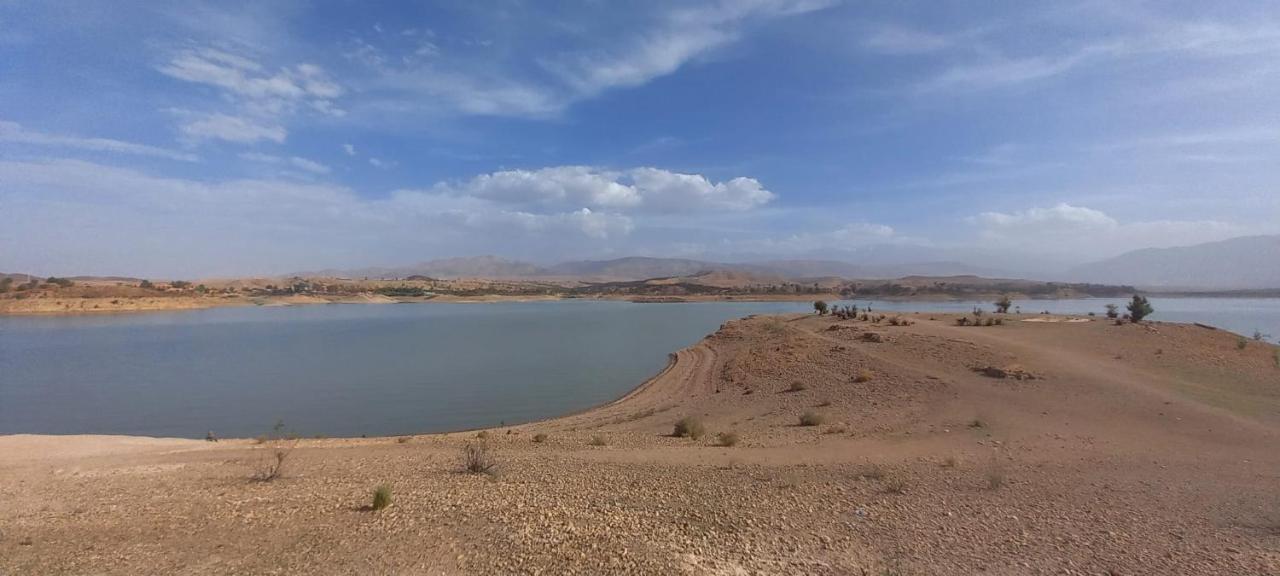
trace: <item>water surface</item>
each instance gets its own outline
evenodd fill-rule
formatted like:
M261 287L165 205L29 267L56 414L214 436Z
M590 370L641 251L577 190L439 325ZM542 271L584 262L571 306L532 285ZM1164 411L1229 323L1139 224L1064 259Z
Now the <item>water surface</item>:
M727 320L753 314L812 310L804 302L640 304L573 300L549 302L467 304L341 305L264 308L234 308L101 316L0 317L0 433L86 433L200 437L210 430L222 436L246 437L269 433L278 420L287 431L306 436L390 435L461 429L527 421L584 409L617 398L663 368L669 353L697 341ZM1155 320L1204 322L1249 335L1255 330L1280 335L1280 299L1157 299ZM1108 300L1021 301L1024 312L1100 313ZM857 302L879 310L968 311L980 302Z

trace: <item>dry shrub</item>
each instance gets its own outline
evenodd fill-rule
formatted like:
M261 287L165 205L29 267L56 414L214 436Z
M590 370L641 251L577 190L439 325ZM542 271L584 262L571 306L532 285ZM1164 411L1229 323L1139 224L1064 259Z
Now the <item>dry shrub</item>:
M484 440L488 439L490 435L489 431L485 430L487 431L481 431L477 433L475 437L480 440Z
M269 482L281 477L283 473L284 466L292 451L293 446L277 448L268 454L261 456L252 476L252 480L260 482Z
M463 462L465 472L473 474L493 474L496 470L497 462L487 444L482 442L477 444L468 443L463 450Z
M717 442L720 446L729 447L735 446L739 443L740 439L739 435L733 432L722 432L717 435Z
M864 383L873 380L874 374L868 370L863 369L854 377L854 382L859 383Z
M1004 462L994 453L989 462L985 475L988 490L997 490L1002 487L1007 483L1007 471Z
M376 488L373 495L373 500L371 505L371 509L376 511L381 510L389 506L392 501L392 493L390 485L383 484Z
M960 458L956 455L952 454L952 455L945 456L940 465L944 468L958 468L960 465Z
M591 441L588 443L592 446L607 446L607 441L603 436L597 435L592 437Z
M698 440L705 435L705 428L699 419L692 417L683 417L674 424L673 436L682 438L686 437L694 440Z
M805 411L799 418L799 426L819 426L825 422L826 418L822 415L813 411Z
M548 435L544 433L538 433L533 436L532 441L536 443L543 443L548 439Z
M908 484L902 476L894 474L886 479L883 485L884 492L892 494L905 494L908 488Z
M807 389L807 385L800 381L794 381L790 386L788 390L790 392L797 392L802 391Z

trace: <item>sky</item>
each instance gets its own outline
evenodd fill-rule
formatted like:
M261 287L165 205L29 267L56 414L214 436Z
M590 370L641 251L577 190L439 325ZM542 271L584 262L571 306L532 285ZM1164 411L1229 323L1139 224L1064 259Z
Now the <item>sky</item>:
M584 2L459 1L85 2L0 0L0 270L45 275L105 274L186 277L280 274L298 270L400 265L444 257L490 254L542 263L635 255L733 260L900 257L978 262L994 267L1066 267L1138 248L1176 246L1280 230L1280 4L1269 2L947 2L793 0Z

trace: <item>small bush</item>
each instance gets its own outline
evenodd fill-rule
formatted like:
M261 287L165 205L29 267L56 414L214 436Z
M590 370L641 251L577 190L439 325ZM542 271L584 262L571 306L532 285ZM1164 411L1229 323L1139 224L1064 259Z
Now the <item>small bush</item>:
M482 431L478 432L475 436L477 439L484 440L488 439L490 435L489 431L485 430L487 431Z
M854 377L854 382L859 383L863 383L871 381L874 377L874 375L871 371L863 369L865 370L860 370L858 374Z
M873 465L861 470L860 476L865 479L876 480L882 480L885 476L885 471L879 466Z
M1004 486L1007 481L1007 475L1004 464L997 456L993 454L986 471L987 488L991 490L996 490Z
M729 447L735 446L739 443L740 439L738 434L731 432L722 432L717 435L717 442L720 446Z
M1148 301L1146 297L1134 294L1126 308L1129 312L1130 317L1134 323L1138 323L1155 311Z
M1245 350L1248 345L1248 340L1243 337L1238 337L1236 344L1236 348L1239 350Z
M807 386L803 382L799 381L794 381L790 386L788 390L791 392L797 392L802 391L807 389Z
M904 478L895 475L888 478L884 483L883 488L886 493L895 494L905 494L908 486Z
M826 315L829 308L828 304L825 301L820 300L813 302L813 307L816 312L820 315Z
M373 495L373 500L371 505L371 509L376 511L381 510L389 506L392 502L392 491L389 485L383 484L376 488Z
M270 482L281 477L283 473L284 466L293 449L291 448L279 448L275 450L269 455L264 455L260 460L257 467L254 472L252 479L259 482Z
M981 418L974 418L967 424L971 428L975 428L982 429L987 427L986 421Z
M469 444L464 447L463 452L464 468L465 472L473 474L492 474L495 470L497 463L486 443Z
M544 433L538 433L533 436L532 441L536 443L543 443L548 439L548 435Z
M945 457L940 465L944 468L958 468L960 464L959 457L953 454Z
M955 322L957 326L967 326L971 323L968 317L961 317L957 318Z
M597 435L592 437L591 441L588 443L592 446L607 446L607 441L603 436Z
M686 417L677 421L674 426L673 436L682 438L686 437L694 440L698 440L705 435L705 428L699 419L692 417Z
M799 418L799 422L800 426L817 426L825 423L825 417L818 413L811 411L805 411Z
M831 400L827 399L823 400L817 404L817 407L827 407L832 405L832 404Z
M402 437L397 438L397 443L404 444L409 442L410 438L406 436L402 436Z

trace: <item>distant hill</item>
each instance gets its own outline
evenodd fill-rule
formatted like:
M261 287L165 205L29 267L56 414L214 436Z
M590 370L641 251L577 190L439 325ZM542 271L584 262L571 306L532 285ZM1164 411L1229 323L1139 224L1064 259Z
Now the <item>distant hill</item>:
M713 272L744 274L781 279L832 278L888 279L916 275L941 276L966 275L999 276L995 270L948 261L889 264L857 264L835 260L767 260L756 262L720 262L678 258L628 257L605 260L579 260L545 266L493 256L478 256L435 260L404 267L376 267L346 270L328 270L299 273L295 276L334 276L360 278L403 278L418 276L446 279L462 278L517 279L577 279L599 281L634 281L661 278L678 278L695 276Z
M1241 237L1222 241L1183 247L1143 249L1129 252L1113 258L1077 267L1068 272L1073 280L1113 284L1129 284L1145 288L1214 290L1280 288L1280 235Z

